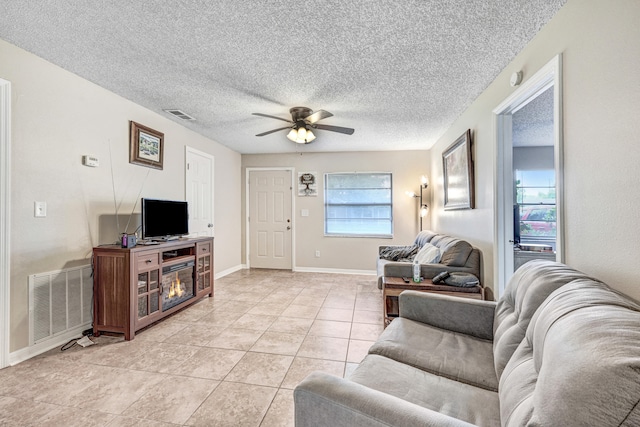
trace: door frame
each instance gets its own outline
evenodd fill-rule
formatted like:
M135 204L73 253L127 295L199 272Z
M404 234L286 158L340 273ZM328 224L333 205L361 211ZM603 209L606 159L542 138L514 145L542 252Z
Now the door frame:
M11 184L11 83L0 78L0 326L0 363L0 369L9 365L10 317L10 242Z
M554 165L556 177L556 261L564 262L564 194L563 165L562 62L562 54L558 54L519 87L493 110L495 128L495 149L496 157L494 175L494 239L495 243L494 270L497 273L494 280L494 287L497 291L496 300L504 293L505 287L513 272L509 270L508 260L511 259L511 270L513 266L513 246L509 242L513 233L513 201L512 156L513 151L511 115L552 85L554 92Z
M250 172L257 171L288 171L290 175L291 197L291 221L292 233L290 233L291 243L291 263L292 271L295 271L296 262L295 253L295 240L294 236L296 228L295 225L295 201L294 174L295 168L291 167L247 167L245 174L245 264L246 268L250 268L250 241L251 230L249 221L250 203Z
M210 154L185 145L185 156L184 160L185 166L185 200L187 199L188 191L187 173L188 167L188 154L191 153L204 157L211 159L211 166L212 164L210 180L211 178L211 205L210 207L212 216L211 219L211 224L213 224L213 229L211 232L211 237L215 237L215 180L214 182L215 174L215 156Z

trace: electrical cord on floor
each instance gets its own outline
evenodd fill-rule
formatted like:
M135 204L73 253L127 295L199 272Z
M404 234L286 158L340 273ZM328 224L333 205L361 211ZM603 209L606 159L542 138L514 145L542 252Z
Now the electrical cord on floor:
M76 345L77 345L77 340L81 338L75 338L73 339L72 339L61 347L60 349L61 351L65 351L71 348Z
M92 329L88 329L84 331L83 330L82 337L72 339L61 347L59 351L65 351L73 347L78 344L78 341L85 337L88 337L93 336L93 331ZM83 347L85 346L84 344Z

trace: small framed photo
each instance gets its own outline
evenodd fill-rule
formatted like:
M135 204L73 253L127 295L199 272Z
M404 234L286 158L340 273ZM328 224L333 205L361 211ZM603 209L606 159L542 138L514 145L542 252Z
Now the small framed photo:
M474 172L471 147L471 131L468 130L443 152L444 192L444 210L470 209L474 209Z
M162 170L163 169L164 139L164 134L135 122L130 120L130 163L149 167Z

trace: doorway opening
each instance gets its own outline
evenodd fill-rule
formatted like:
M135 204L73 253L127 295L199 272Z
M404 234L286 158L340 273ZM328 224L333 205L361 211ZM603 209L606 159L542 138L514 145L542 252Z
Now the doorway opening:
M516 269L532 259L563 260L562 126L561 101L561 56L558 55L527 81L494 110L496 122L496 228L496 287L499 297Z

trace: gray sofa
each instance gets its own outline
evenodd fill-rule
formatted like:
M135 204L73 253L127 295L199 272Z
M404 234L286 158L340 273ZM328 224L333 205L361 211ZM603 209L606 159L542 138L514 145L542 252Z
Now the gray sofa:
M442 258L439 263L421 264L421 276L429 280L443 271L471 273L480 280L480 268L481 262L479 249L472 247L467 241L425 230L418 233L413 244L421 248L428 243L440 248ZM412 277L412 264L410 260L400 261L392 261L385 259L380 256L385 249L401 247L399 246L379 246L377 265L378 287L382 289L382 276L399 277Z
M640 426L640 305L602 283L564 265L549 261L531 261L517 271L498 302L465 299L405 290L400 296L400 316L391 323L347 380L319 372L312 373L297 386L294 392L296 426L506 426Z

